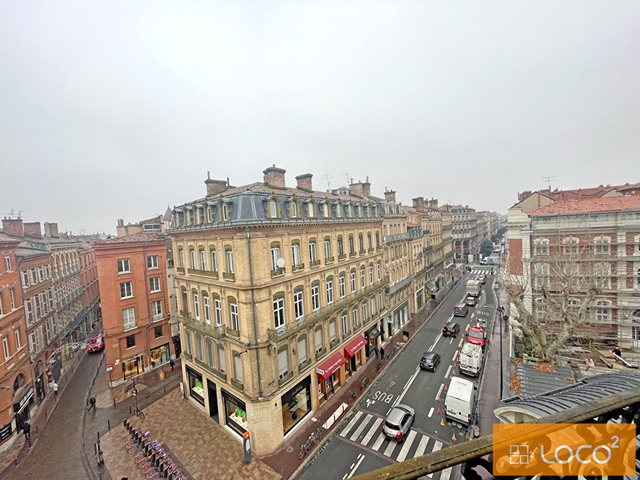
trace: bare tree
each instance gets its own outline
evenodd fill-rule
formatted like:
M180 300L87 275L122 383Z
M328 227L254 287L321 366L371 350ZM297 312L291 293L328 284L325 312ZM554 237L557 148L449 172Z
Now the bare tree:
M505 286L516 309L512 314L515 326L519 327L531 344L531 354L543 362L554 363L557 352L571 342L576 336L584 333L593 327L594 307L610 279L610 264L605 261L600 262L593 256L593 246L580 246L577 241L573 242L571 237L558 235L555 244L548 244L549 238L543 239L547 242L534 243L533 258L522 263L522 276L511 275L506 277Z

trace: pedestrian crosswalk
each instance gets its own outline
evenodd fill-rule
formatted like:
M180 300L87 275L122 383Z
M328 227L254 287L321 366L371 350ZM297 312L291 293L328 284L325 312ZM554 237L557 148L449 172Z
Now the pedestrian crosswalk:
M403 443L399 443L388 439L382 431L381 425L383 421L382 417L358 411L339 434L341 437L378 452L391 459L400 462L440 450L443 446L442 442L411 429ZM451 467L431 475L434 480L449 480L451 473Z
M486 274L490 273L491 269L490 268L486 268L482 269L482 268L480 269L472 269L470 273L476 275L481 274L481 273L486 275Z

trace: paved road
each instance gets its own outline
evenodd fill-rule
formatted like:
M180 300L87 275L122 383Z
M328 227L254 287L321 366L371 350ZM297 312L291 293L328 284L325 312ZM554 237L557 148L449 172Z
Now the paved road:
M492 287L492 277L488 276L478 306L471 309L466 318L454 318L461 325L461 334L456 338L442 337L441 329L452 317L453 306L464 298L467 276L442 303L439 309L406 346L397 353L397 357L380 377L377 382L302 476L303 480L334 478L343 479L394 463L411 459L465 440L467 428L444 421L444 406L445 388L449 385L454 362L464 341L464 332L467 326L481 318L491 321L495 314L496 302ZM387 414L395 403L408 404L416 410L416 418L403 444L388 440L381 431L381 426ZM418 365L422 352L432 350L441 354L442 360L435 373L420 371ZM447 480L457 475L451 468L432 475L435 480ZM490 271L491 267L477 267L476 271ZM463 376L477 384L478 379Z
M45 429L40 435L28 457L8 476L6 480L35 480L39 479L54 480L87 480L90 476L85 469L83 452L83 431L82 420L88 391L100 361L101 355L86 355L80 363L66 388L62 393Z

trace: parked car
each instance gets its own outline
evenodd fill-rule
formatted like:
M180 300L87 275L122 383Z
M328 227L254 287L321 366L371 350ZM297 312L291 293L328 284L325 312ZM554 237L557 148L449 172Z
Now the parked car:
M87 347L88 353L92 353L102 351L105 347L104 338L102 334L97 334L89 340Z
M462 303L461 304L457 304L454 308L453 315L459 317L464 317L467 315L468 311L468 307L466 304Z
M410 427L414 420L415 416L415 410L410 406L403 404L397 404L390 412L384 422L382 428L383 433L390 439L402 442L405 438L409 431Z
M435 352L425 352L422 356L420 363L420 369L434 372L441 360L440 354Z
M477 278L477 279L481 284L485 284L486 282L486 275L484 274L479 274Z
M454 322L449 322L443 327L442 331L442 335L445 337L457 337L458 334L460 330L460 326L458 323Z

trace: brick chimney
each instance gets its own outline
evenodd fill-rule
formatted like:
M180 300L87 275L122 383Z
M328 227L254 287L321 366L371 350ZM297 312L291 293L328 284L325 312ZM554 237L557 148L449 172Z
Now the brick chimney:
M297 188L300 189L308 191L313 191L312 186L312 174L306 173L308 174L303 174L295 177L297 182Z
M3 230L5 234L17 237L24 237L24 233L23 220L20 218L12 219L14 218L4 218L2 221L3 226Z
M207 196L214 195L223 192L229 188L229 183L228 179L226 180L218 180L210 178L210 172L207 172L208 178L204 182L207 188Z
M286 170L279 168L277 168L274 163L273 167L269 167L263 171L264 177L264 183L272 187L279 188L286 188L285 180L285 176Z
M45 222L44 225L45 237L50 238L59 238L58 227L57 223L53 223Z
M24 223L24 232L25 236L28 236L36 238L42 238L42 231L40 222L30 222L28 223Z
M424 198L422 197L417 197L412 199L412 205L416 210L420 212L424 210Z
M385 190L384 194L385 196L385 201L395 203L396 199L395 195L396 193L395 191L391 190Z
M438 205L438 200L433 198L430 200L429 200L427 204L428 208L437 210L439 208Z
M350 194L359 196L363 196L363 187L361 182L357 182L359 183L350 183L349 188Z

